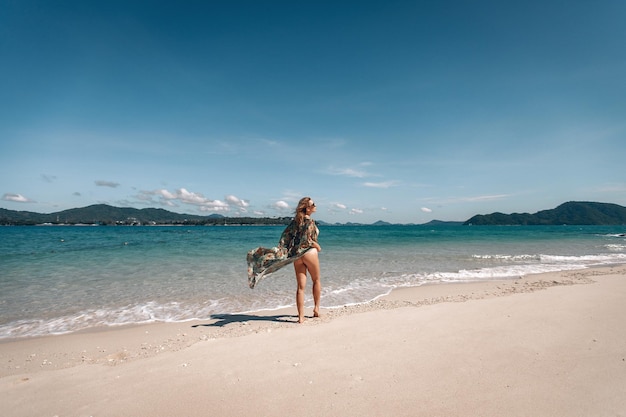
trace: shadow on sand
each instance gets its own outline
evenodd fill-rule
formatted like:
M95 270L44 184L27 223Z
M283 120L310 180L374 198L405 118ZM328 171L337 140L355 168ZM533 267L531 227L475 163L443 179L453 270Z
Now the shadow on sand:
M211 315L210 319L216 319L217 321L213 323L201 324L192 325L193 328L200 327L222 327L232 323L236 323L256 321L277 322L293 323L297 320L297 316L283 315L275 315L271 316L259 315L235 314L218 314L214 315Z

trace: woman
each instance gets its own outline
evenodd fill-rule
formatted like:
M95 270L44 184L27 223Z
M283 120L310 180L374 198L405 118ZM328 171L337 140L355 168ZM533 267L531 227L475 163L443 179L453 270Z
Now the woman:
M294 264L297 284L296 301L300 324L304 321L304 292L306 287L307 271L313 280L314 317L319 317L319 308L321 291L320 268L318 254L321 250L321 246L317 243L319 231L311 216L316 210L315 202L309 197L304 197L299 202L295 212L295 217L282 233L278 246L273 248L264 248L260 247L249 251L247 255L248 269L248 281L251 289L263 278L290 263Z

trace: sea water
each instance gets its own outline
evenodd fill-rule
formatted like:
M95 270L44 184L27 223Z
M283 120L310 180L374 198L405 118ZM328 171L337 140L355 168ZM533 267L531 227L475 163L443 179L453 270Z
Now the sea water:
M155 322L174 322L208 318L217 314L231 314L294 306L296 285L292 266L288 266L263 280L252 290L247 286L246 252L258 246L276 246L283 226L218 226L172 227L150 226L48 226L21 227L0 227L0 339L66 333L94 327ZM533 273L577 269L610 264L626 263L626 226L421 226L320 226L322 282L322 307L329 308L367 302L390 292L392 288L458 282L516 278ZM306 304L312 305L309 280Z

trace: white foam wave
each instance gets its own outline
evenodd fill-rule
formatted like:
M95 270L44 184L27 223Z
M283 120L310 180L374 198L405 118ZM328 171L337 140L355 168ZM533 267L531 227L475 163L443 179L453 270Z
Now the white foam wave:
M118 326L132 324L144 324L158 322L182 322L210 316L218 305L218 301L214 301L202 306L197 306L191 309L178 302L173 302L165 304L160 304L156 302L150 302L140 305L128 306L123 308L97 309L84 311L74 315L64 316L46 320L42 319L20 320L0 326L0 339L30 336L57 335L74 332L90 328Z
M526 261L539 260L541 255L531 255L527 254L517 255L493 254L488 254L482 255L474 254L471 258L478 259L490 260L511 261L515 262L520 261Z
M556 255L549 255L541 254L539 255L486 255L486 257L480 259L503 259L511 262L520 261L539 260L539 263L511 264L502 266L481 268L470 270L461 270L457 272L442 272L431 274L426 279L436 281L440 280L444 282L507 278L539 273L554 272L568 270L583 269L592 266L596 266L615 263L626 263L626 254L603 254L578 256Z
M600 254L596 255L571 256L549 255L541 255L541 262L562 264L573 263L581 263L585 265L597 265L613 263L622 263L626 262L626 254Z
M430 274L425 279L431 282L462 282L482 280L492 280L506 278L521 277L526 275L559 271L581 269L585 268L585 264L568 264L558 265L537 264L533 265L508 266L489 268L483 268L471 270L461 270L457 272L442 272Z
M579 269L606 264L626 263L626 253L607 253L603 254L578 256L556 255L475 255L478 264L483 263L482 267L460 269L456 271L438 271L430 273L391 274L383 277L357 278L348 283L340 284L329 283L324 288L322 296L323 305L328 308L365 303L388 293L394 288L402 287L419 286L425 283L444 283L515 278L531 274ZM145 303L120 307L85 310L77 314L45 319L20 320L0 325L0 339L35 336L64 334L90 328L161 322L180 322L206 319L217 313L251 312L291 306L284 301L291 300L291 292L287 294L270 294L261 301L258 296L247 295L239 298L220 299L203 302L173 302L163 303L152 301ZM482 260L500 259L503 263L496 266L486 266ZM312 301L307 298L307 305Z
M389 292L392 288L418 286L428 283L445 283L462 282L516 278L534 274L582 269L607 264L626 263L626 254L601 254L599 255L571 256L547 255L475 255L476 259L485 260L497 259L506 261L504 265L484 267L472 269L461 269L457 271L441 271L430 273L401 274L380 279L368 279L356 280L341 288L332 290L324 297L326 302L332 302L332 307L339 307L346 304L356 304L373 300Z

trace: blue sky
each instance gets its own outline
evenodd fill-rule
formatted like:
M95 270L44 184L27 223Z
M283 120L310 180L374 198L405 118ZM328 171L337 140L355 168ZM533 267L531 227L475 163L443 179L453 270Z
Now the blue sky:
M434 219L465 220L473 215L495 212L537 212L571 200L611 202L626 206L626 2L620 1L167 1L0 1L0 207L45 213L100 203L136 208L157 207L184 213L236 216L290 216L299 197L312 195L318 207L317 218L329 222L388 222L421 223Z

